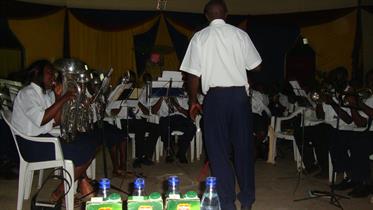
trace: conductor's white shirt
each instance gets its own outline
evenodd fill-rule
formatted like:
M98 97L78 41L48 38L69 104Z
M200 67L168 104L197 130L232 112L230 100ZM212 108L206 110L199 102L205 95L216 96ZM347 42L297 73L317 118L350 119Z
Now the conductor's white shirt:
M211 87L248 86L246 70L251 70L255 68L260 64L262 60L260 56L247 33L245 31L226 23L221 19L216 19L211 22L209 26L196 33L193 37L190 42L182 63L180 69L185 72L201 77L202 81L202 90L205 95Z
M22 133L29 136L37 136L41 134L45 134L50 132L53 127L54 119L44 125L40 125L44 116L45 110L49 107L54 103L55 99L53 92L49 93L43 93L42 88L34 83L30 84L19 91L15 99L13 107L12 120L12 125Z

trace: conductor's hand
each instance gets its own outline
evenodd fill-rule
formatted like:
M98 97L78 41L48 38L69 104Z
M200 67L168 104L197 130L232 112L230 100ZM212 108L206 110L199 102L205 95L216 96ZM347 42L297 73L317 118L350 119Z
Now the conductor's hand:
M200 104L198 103L191 103L189 108L189 112L190 118L194 121L195 121L196 115L202 112L202 108Z

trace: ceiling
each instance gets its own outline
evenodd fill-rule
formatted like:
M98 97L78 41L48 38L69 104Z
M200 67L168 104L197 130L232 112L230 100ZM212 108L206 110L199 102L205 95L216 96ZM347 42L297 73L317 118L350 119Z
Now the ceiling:
M226 1L230 15L231 14L251 15L262 14L275 14L296 12L313 11L344 8L353 7L357 6L359 0L262 0L258 1L250 0L228 0ZM17 0L21 1L45 4L63 6L74 8L108 9L111 10L143 10L147 11L151 10L155 10L157 0ZM196 13L202 13L204 5L209 0L167 0L166 11L172 11ZM373 0L361 0L363 5L373 5Z

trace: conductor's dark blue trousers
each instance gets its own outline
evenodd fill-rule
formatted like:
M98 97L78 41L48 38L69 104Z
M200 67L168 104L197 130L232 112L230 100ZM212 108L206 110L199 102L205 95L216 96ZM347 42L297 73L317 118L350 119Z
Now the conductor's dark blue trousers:
M213 176L217 177L217 188L222 210L231 210L235 209L234 202L236 198L235 185L235 178L236 176L241 191L236 195L242 205L249 206L255 201L255 186L253 152L254 152L251 119L251 109L245 87L217 87L209 89L203 103L204 131L206 148L210 163Z

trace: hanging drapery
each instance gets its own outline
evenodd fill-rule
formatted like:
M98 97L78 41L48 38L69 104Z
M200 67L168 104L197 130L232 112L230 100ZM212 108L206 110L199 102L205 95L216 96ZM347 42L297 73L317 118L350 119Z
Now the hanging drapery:
M302 36L308 38L310 46L313 48L316 53L316 69L323 71L328 71L337 67L340 66L346 67L351 74L352 67L352 60L351 53L353 48L355 35L356 19L356 11L351 13L333 21L318 25L314 25L301 28L301 32Z
M163 63L161 71L164 70L178 70L179 68L180 62L173 47L173 46L169 32L166 25L165 20L163 15L161 15L158 32L155 41L155 48L162 54L163 58ZM153 77L158 76L160 76L160 72L155 72L157 73L154 73ZM171 50L167 48L172 48Z
M247 23L247 29L248 33L261 56L263 61L261 65L261 71L254 74L250 75L253 80L259 83L264 84L272 84L275 82L281 81L284 79L284 75L285 57L287 52L292 46L299 35L299 28L295 25L288 25L275 23L273 24L266 22L262 22L257 19L250 20L250 18Z
M185 30L187 29L183 28L166 18L167 27L168 31L169 31L173 46L176 52L177 56L180 62L182 60L184 56L189 43L189 41L193 34L193 31Z
M9 73L17 71L22 69L23 68L22 64L23 58L23 49L22 45L18 40L15 35L10 29L8 23L8 22L5 18L1 17L0 18L0 35L1 33L0 40L0 78L4 78L8 77Z
M48 59L52 61L61 57L63 52L63 40L64 18L65 14L64 10L60 10L52 14L46 16L29 19L10 19L9 22L10 27L17 37L22 44L25 50L25 66L27 66L37 59Z
M143 33L139 33L139 31L136 32L134 36L134 49L135 49L137 73L139 81L137 82L142 85L142 76L144 73L146 69L146 64L150 56L150 54L155 43L156 34L157 34L159 26L159 19L156 24L153 25L150 29L150 30L145 31L144 29Z
M69 15L70 49L71 56L82 60L88 64L91 68L106 71L111 67L115 69L112 76L112 83L116 83L120 79L123 74L129 70L136 70L136 66L133 35L149 30L158 20L157 15L147 22L142 24L139 26L133 26L133 28L128 28L124 30L116 31L104 31L92 28L82 23L70 13Z
M365 73L370 70L373 70L373 61L372 57L373 53L373 38L372 40L373 34L373 27L363 27L362 30L362 43L363 64L364 71ZM365 26L372 26L373 24L373 8L371 13L365 10L362 11L362 25Z

